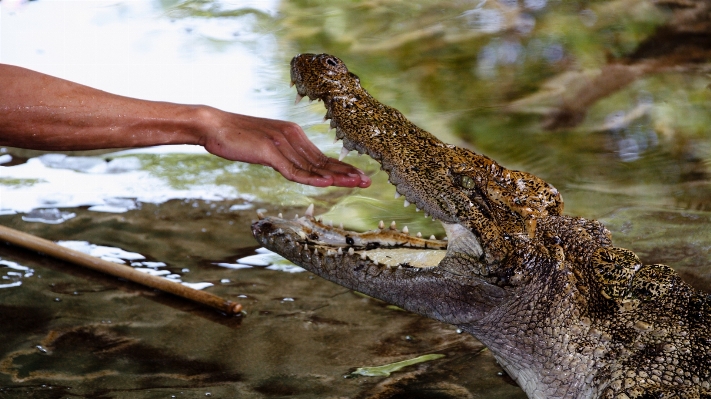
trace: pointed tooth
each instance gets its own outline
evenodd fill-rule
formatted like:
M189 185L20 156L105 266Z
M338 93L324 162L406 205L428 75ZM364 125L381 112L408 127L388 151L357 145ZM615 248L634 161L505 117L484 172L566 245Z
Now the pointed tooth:
M303 95L302 97L301 95L297 93L294 104L296 105L297 104L303 99Z
M392 221L390 225L390 229L392 230L396 230L396 222L394 221Z
M283 219L283 215L281 212L278 214L278 218Z
M306 244L304 244L303 250L307 252L308 250L308 245Z
M362 260L366 260L367 257L365 251L361 253L360 257Z
M314 249L313 253L314 255L318 255L318 251L316 247L314 245Z
M343 252L341 247L338 247L337 254L339 255L343 255Z
M381 219L381 221L379 221L378 228L382 230L383 228L384 230L384 223Z
M424 213L424 217L426 218L430 216L426 213Z
M341 222L339 222L339 229L343 230L344 228L343 223Z
M416 212L419 212L421 210L417 207L415 208Z
M335 137L333 143L334 144L336 144L338 142L339 138L337 137Z
M422 233L420 232L419 231L416 235L416 237L421 238L422 237Z
M299 215L297 214L296 213L294 219L299 219Z
M330 249L328 249L326 255L327 256L333 256L334 254L334 252Z
M355 252L353 247L350 247L348 250L348 255L352 255L350 256L354 255L354 251Z
M294 86L295 84L296 83L292 80L291 82L290 80L290 88Z
M333 224L332 220L328 220L326 224L329 228L333 228Z
M257 215L260 220L265 218L266 217L264 213L265 212L259 211L257 211Z
M398 199L401 195L400 193L396 191L394 197L395 195L395 199Z
M312 204L311 203L305 212L304 216L308 218L313 218L314 214L314 205Z
M404 207L408 207L410 204L410 202L406 200L404 200Z
M328 119L328 115L324 115L323 120L323 122L326 122Z
M409 230L407 226L404 226L403 230L402 228L402 233L407 234L409 234Z
M309 97L308 102L311 103L314 101L311 97Z
M436 237L433 235L432 235L428 238L431 240L436 240Z
M339 161L341 161L347 156L350 151L345 147L344 146L341 150L339 157Z

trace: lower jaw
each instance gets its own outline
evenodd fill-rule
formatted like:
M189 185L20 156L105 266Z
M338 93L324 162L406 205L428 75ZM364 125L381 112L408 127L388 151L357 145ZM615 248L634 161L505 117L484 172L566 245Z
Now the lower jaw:
M274 225L275 231L291 230L295 239L292 245L322 253L326 256L359 256L363 259L369 259L374 263L390 267L405 266L423 268L437 266L447 252L448 240L438 240L433 237L424 238L419 234L414 236L409 234L406 227L399 231L394 224L386 227L382 221L376 229L360 232L349 231L314 218L311 206L304 216L287 219L282 218L281 213L278 218L270 217L269 221ZM258 216L262 219L267 217L263 215Z

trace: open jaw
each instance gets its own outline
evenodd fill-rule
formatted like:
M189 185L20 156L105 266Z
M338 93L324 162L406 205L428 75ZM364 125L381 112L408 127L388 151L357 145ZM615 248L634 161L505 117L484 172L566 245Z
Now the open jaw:
M305 215L289 219L259 214L259 220L252 225L252 233L260 244L313 273L345 287L388 302L410 311L452 324L462 326L479 319L492 308L504 300L505 295L499 287L481 280L454 274L438 266L443 263L452 247L450 240L439 240L432 238L424 238L409 234L406 228L399 230L392 224L388 227L381 222L377 229L360 233L346 230L316 219L312 214L313 210L310 206Z
M462 203L471 204L470 199L447 187L434 187L428 179L421 179L421 175L439 176L444 170L428 160L434 151L445 152L453 149L410 123L398 111L377 102L361 88L357 77L340 64L330 65L335 57L305 55L294 58L311 62L322 62L327 71L321 74L325 82L295 72L292 60L292 75L297 91L297 101L304 97L323 100L331 127L336 129L336 139L343 140L344 148L366 154L380 163L396 190L396 197L403 194L406 206L412 204L443 224L448 239L440 240L410 234L406 227L399 231L395 225L380 224L377 229L361 233L349 231L315 220L311 206L303 216L290 219L260 215L260 219L252 225L253 234L259 243L296 264L332 282L385 301L422 315L460 326L479 319L507 296L501 288L475 276L489 274L486 262L481 262L485 252L481 241L471 228L462 223L455 210L463 208ZM457 261L463 257L468 260L466 271L459 268ZM368 109L378 109L379 115L369 114ZM386 135L386 128L393 131Z

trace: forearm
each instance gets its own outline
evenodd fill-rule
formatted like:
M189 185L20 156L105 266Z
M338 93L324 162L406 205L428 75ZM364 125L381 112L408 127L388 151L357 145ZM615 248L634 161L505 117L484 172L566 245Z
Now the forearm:
M0 145L48 150L74 150L147 146L165 144L200 144L204 121L205 107L139 100L115 95L75 83L18 67L0 64Z

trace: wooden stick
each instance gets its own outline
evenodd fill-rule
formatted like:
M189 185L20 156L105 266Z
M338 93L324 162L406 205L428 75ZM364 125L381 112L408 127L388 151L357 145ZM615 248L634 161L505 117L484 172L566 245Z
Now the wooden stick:
M24 248L40 252L53 257L83 266L97 271L119 277L146 286L154 288L203 304L230 314L238 314L242 309L242 305L222 298L212 294L194 289L170 280L138 271L132 267L107 261L81 252L60 246L51 241L0 225L0 239Z

